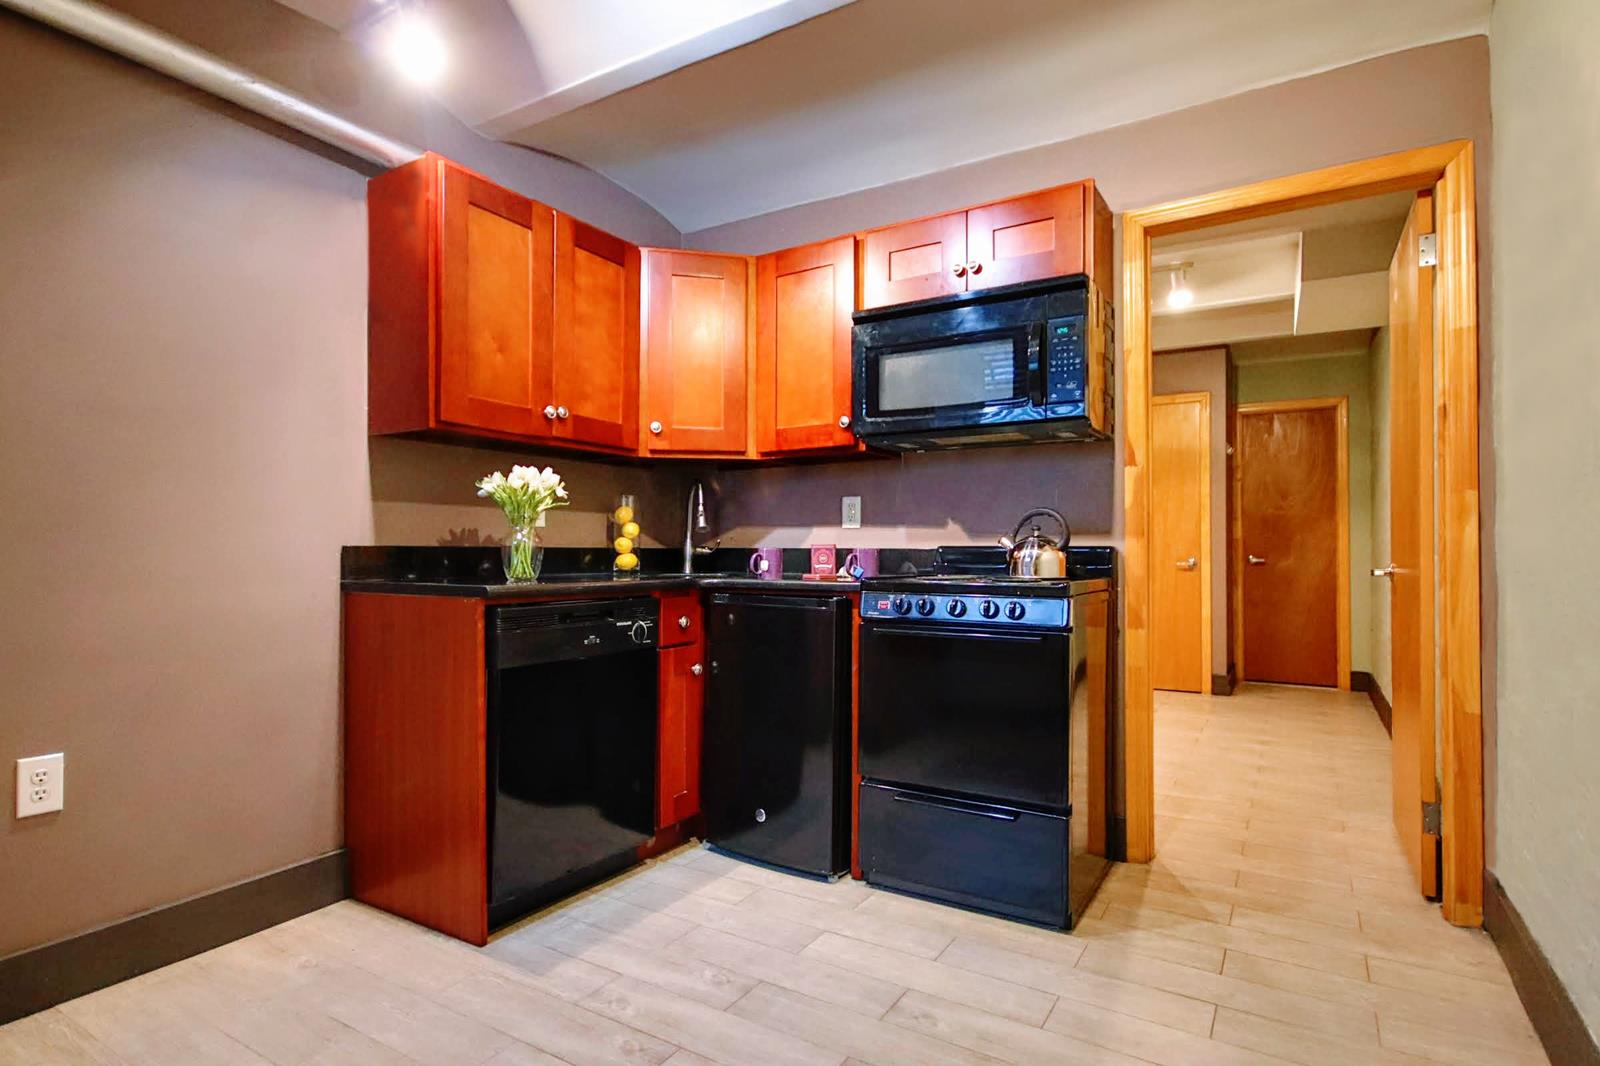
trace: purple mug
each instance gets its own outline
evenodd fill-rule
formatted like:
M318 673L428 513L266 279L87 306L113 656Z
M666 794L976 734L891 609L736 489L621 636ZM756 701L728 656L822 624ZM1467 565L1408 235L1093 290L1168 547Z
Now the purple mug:
M776 580L782 577L782 549L776 547L756 548L750 557L747 568L751 574L763 580Z
M878 548L858 548L853 550L847 555L841 572L857 579L877 576L879 572L878 567Z

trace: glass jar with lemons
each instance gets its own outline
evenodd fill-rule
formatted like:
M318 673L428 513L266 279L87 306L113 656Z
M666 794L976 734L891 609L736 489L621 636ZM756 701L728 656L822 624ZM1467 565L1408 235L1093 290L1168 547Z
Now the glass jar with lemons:
M637 550L639 544L640 530L635 509L633 494L624 494L618 497L618 503L611 515L610 526L611 545L615 555L613 565L615 577L637 577L639 573L639 561Z

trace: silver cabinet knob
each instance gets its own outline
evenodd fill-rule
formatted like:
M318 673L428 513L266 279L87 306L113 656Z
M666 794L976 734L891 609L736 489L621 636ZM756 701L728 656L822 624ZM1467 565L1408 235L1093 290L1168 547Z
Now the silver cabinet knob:
M691 674L698 677L702 675L704 671L703 665L699 663L695 663L690 668Z
M967 264L967 269L970 274L976 275L982 272L983 264L978 261L972 261Z
M678 617L677 623L680 629L685 630L690 626L690 620L687 615Z
M550 420L555 420L558 416L558 409L553 405L546 405L543 410L544 417Z
M563 420L567 419L570 413L568 408L563 405L556 408L556 417Z
M848 428L851 423L851 419L849 415L841 415L838 420L838 424L840 428Z
M660 435L663 431L664 428L662 423L658 420L654 420L649 423L649 431L655 435Z
M1393 578L1401 569L1391 564L1386 566L1372 569L1371 573L1373 577Z
M957 277L965 277L968 268L967 265L958 263L952 267L952 273Z
M759 807L755 812L755 819L757 823L764 823L767 817L765 810Z
M1186 571L1195 569L1197 565L1197 557L1192 556L1183 560L1179 560L1176 564L1178 568Z
M1257 566L1264 565L1267 560L1263 557L1252 555L1247 555L1247 561L1250 565Z

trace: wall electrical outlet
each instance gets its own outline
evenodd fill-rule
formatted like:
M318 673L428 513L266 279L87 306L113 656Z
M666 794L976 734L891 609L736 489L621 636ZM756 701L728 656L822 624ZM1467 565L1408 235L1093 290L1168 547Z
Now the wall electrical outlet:
M21 818L63 810L64 800L64 752L17 760L16 785L16 817Z
M842 528L853 529L861 527L861 496L846 496L842 498Z

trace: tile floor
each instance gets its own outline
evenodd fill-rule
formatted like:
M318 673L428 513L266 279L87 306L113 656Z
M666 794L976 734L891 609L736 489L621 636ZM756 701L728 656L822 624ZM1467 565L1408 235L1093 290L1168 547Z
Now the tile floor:
M1389 821L1388 741L1364 695L1248 685L1233 697L1158 695L1158 862L1115 869L1074 935L1056 934L874 890L850 881L823 885L687 847L509 930L482 952L349 901L1 1028L0 1064L438 1063L452 1066L635 1063L783 1066L794 1064L1158 1063L1163 1064L1543 1063L1545 1059L1495 950L1483 933L1448 927L1416 894Z

